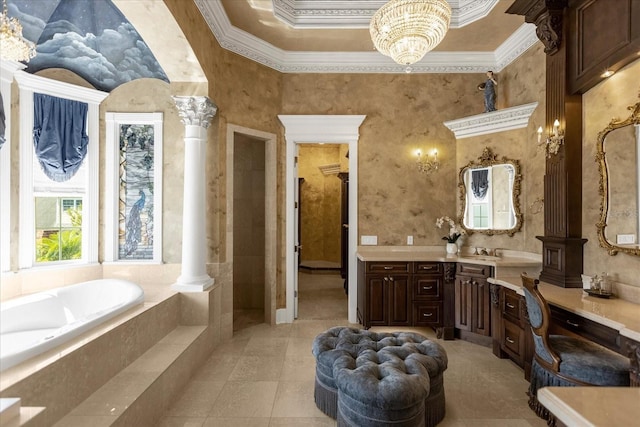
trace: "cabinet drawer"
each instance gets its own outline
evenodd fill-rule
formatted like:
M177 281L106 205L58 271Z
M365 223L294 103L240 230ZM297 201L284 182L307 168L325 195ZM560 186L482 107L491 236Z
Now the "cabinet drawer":
M509 289L503 288L503 293L502 306L501 308L503 316L507 316L510 320L519 323L521 318L520 296L513 291Z
M429 276L415 275L413 278L413 298L423 300L442 300L442 292L443 286L441 277L433 277Z
M456 275L462 275L474 277L480 277L487 278L491 276L491 266L484 265L468 264L462 263L458 263L456 269Z
M552 328L560 328L604 346L616 352L621 353L620 344L620 336L618 331L565 310L549 303L552 320Z
M410 262L367 262L367 272L372 273L400 272L405 273L409 273Z
M443 264L435 262L414 262L414 273L421 274L426 274L441 275L443 272Z
M502 348L509 353L516 359L521 359L524 354L524 330L518 325L503 319L501 335L502 341Z
M413 324L417 326L419 325L426 326L442 326L442 303L432 302L414 302L413 307Z

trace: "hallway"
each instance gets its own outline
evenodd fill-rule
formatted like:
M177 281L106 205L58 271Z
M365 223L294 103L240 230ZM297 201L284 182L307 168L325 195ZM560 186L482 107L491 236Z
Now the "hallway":
M315 361L311 353L311 343L317 334L333 326L347 325L347 298L339 275L301 273L300 278L299 318L293 323L272 326L241 321L236 324L246 326L236 331L233 338L219 346L186 387L181 397L167 412L160 425L164 427L214 427L336 426L336 422L317 409L313 397L315 369ZM496 358L489 349L460 340L452 341L439 341L446 349L449 359L449 367L445 374L445 387L447 399L447 416L439 426L450 427L484 426L489 427L513 427L546 426L528 407L526 393L528 383L524 380L522 370L510 361ZM426 329L415 330L435 340L433 331Z

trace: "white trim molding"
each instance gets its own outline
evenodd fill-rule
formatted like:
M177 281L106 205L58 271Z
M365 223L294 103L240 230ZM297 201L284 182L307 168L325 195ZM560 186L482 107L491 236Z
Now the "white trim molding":
M105 116L106 128L106 148L105 199L104 203L105 209L105 262L113 262L154 263L159 264L163 262L162 247L163 223L162 218L163 190L163 113L119 113L107 112ZM135 259L129 260L120 258L119 251L120 183L120 126L125 124L142 125L150 125L154 126L153 184L154 188L153 199L153 258L147 260Z
M534 102L528 104L480 114L444 122L445 126L454 132L456 139L466 138L486 134L499 132L526 127L531 116L539 102Z
M290 323L294 321L294 291L295 255L294 226L295 228L294 182L297 178L294 172L294 167L296 144L309 143L345 143L349 145L349 170L350 174L349 193L348 284L348 317L350 323L357 323L357 260L356 256L358 227L358 152L359 128L366 117L365 115L279 115L278 118L285 128L286 152L286 208L285 254L286 266L285 274L286 286L286 321Z
M0 152L0 204L2 207L0 214L0 272L6 272L11 270L11 218L12 214L11 203L11 152L12 148L11 127L12 118L11 105L13 75L16 72L27 67L19 62L0 60L0 88L5 116L5 142Z
M225 49L273 69L285 73L395 73L402 74L407 72L407 66L397 64L390 58L374 51L356 52L285 51L251 34L232 25L220 0L194 0L219 44ZM525 23L499 47L495 51L477 52L428 52L421 61L411 65L411 73L484 73L488 70L499 72L538 41L535 31L535 25ZM490 8L487 13L493 8L492 0L476 0L480 4ZM459 4L467 0L457 0ZM306 3L319 3L307 0Z
M83 223L82 258L85 263L98 263L99 189L99 104L110 94L98 90L86 88L33 75L19 70L14 75L19 87L20 93L20 183L19 210L20 214L19 235L19 268L29 268L34 265L35 257L34 245L35 239L33 189L33 111L34 107L33 96L35 92L71 100L88 103L87 130L89 140L87 157L88 167L88 178L85 197L86 201L83 205Z
M372 16L378 9L388 2L387 0L272 0L273 13L276 18L293 28L316 28L323 29L368 28ZM447 0L452 10L450 28L460 28L476 21L488 15L498 2L498 0Z

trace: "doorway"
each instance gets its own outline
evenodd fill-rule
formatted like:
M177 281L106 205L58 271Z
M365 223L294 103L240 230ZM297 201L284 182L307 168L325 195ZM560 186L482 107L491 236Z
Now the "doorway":
M343 180L348 174L348 144L302 144L298 151L298 181L299 185L298 206L298 253L299 257L298 278L298 303L297 318L307 319L346 318L348 313L348 299L346 293L346 267L342 261L347 259L346 252L348 248L348 234L342 232L349 230L342 225L348 225L348 218L342 217L348 206ZM318 301L325 301L321 306Z
M277 311L278 322L293 322L297 305L298 279L298 263L296 250L297 242L297 208L296 201L298 173L296 160L298 145L303 144L309 144L321 142L342 144L347 143L349 147L349 165L350 177L349 210L348 247L348 284L349 288L348 301L348 317L350 322L357 323L356 253L357 249L357 235L358 231L357 222L357 181L359 128L366 116L362 115L278 115L279 119L285 128L286 150L286 208L285 253L286 275L286 309Z
M276 284L276 234L274 225L276 221L276 135L228 124L226 166L227 170L226 203L227 210L226 221L226 261L232 265L232 293L234 329L240 329L251 324L262 323L275 324Z

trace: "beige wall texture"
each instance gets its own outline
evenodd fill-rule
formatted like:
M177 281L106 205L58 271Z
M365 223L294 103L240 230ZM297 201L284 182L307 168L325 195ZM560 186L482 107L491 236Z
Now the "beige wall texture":
M264 309L265 277L265 144L242 134L235 134L234 149L233 240L233 291L234 309Z
M340 200L341 182L336 173L324 174L320 168L321 166L336 165L340 164L341 145L310 146L303 144L299 150L298 176L305 179L300 189L301 211L301 242L302 246L301 257L302 261L315 260L320 260L340 263L340 233L341 229L340 216Z
M613 118L624 119L630 115L628 107L638 102L640 93L640 60L636 60L583 95L583 188L582 223L583 237L589 239L584 248L584 274L591 276L607 272L616 281L640 287L640 257L622 253L612 256L603 248L599 247L596 224L600 219L601 198L599 194L599 170L595 158L598 133L606 127ZM633 155L632 141L628 141L628 155Z

